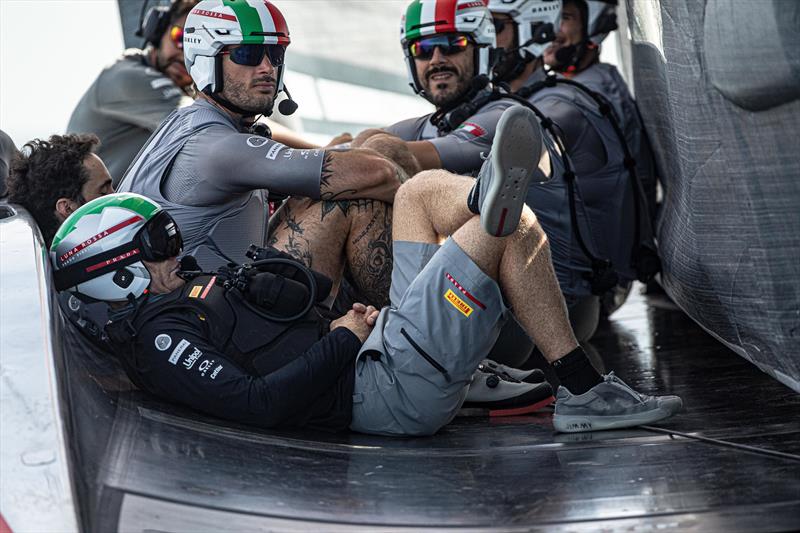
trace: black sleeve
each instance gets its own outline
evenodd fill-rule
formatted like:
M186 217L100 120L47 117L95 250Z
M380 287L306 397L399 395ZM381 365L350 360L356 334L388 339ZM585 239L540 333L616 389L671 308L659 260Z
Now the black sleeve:
M217 349L207 339L204 328L185 315L171 314L157 317L143 328L137 339L135 368L140 381L149 391L164 398L221 418L267 427L278 425L288 417L309 407L318 396L335 385L341 374L358 354L362 342L346 328L338 328L322 338L296 359L271 374L261 377L248 374Z

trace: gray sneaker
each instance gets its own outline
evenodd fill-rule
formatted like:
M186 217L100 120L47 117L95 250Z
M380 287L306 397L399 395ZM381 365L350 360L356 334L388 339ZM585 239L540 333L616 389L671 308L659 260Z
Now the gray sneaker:
M625 428L657 422L673 415L682 408L682 400L677 396L649 396L638 393L611 372L601 382L582 395L574 395L562 385L558 388L553 423L557 432L578 432Z
M523 207L531 178L538 173L538 165L544 148L540 126L536 115L524 106L513 106L504 111L498 123L490 154L482 166L468 199L468 206L472 212L480 215L482 225L488 234L497 237L509 235L516 230Z

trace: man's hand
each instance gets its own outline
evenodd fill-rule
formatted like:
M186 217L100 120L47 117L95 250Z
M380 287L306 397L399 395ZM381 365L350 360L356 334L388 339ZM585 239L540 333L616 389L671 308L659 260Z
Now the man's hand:
M377 135L386 134L387 132L381 129L376 128L373 128L362 131L352 140L352 147L355 148L361 147L370 137Z
M342 327L348 329L356 335L362 343L366 340L373 328L379 314L375 307L357 303L355 303L352 310L347 313L346 315L335 320L331 324L331 331L337 328Z
M331 147L336 146L347 143L352 143L353 139L352 135L347 132L340 134L333 138L325 147Z
M420 164L414 154L410 151L406 142L394 136L384 132L370 137L367 141L362 144L361 148L374 150L383 156L392 161L403 171L398 177L402 183L418 173L422 170Z
M379 315L379 310L372 306L371 305L367 306L363 304L359 303L353 303L353 309L356 313L363 314L365 322L371 327L374 327L376 321Z

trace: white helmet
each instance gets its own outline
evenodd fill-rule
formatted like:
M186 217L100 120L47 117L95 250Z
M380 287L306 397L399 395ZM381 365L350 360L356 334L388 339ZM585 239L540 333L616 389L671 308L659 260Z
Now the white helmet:
M496 45L495 33L491 15L486 0L413 0L406 10L401 22L401 44L405 54L410 85L418 95L424 90L417 77L415 61L410 52L410 45L416 40L434 35L458 33L467 35L475 47L475 77L482 75L489 76L491 68L490 52Z
M586 4L585 24L586 38L595 45L599 46L609 33L617 28L617 19L616 14L617 0L583 0Z
M279 10L267 0L203 0L189 12L184 28L184 58L186 67L199 90L208 94L220 93L223 84L220 53L224 47L229 45L252 44L279 45L285 48L290 44L289 32L285 19ZM277 67L276 94L283 90L283 77L284 69L282 65Z
M98 198L81 206L62 224L53 240L50 250L56 289L60 291L67 290L84 300L93 301L120 302L141 296L150 284L150 275L142 260L161 261L178 255L182 248L181 235L172 217L152 200L134 193L115 193Z
M517 35L517 53L521 59L528 61L542 56L545 49L554 38L560 27L560 23L562 0L489 0L489 8L491 12L505 14L511 17L516 25Z

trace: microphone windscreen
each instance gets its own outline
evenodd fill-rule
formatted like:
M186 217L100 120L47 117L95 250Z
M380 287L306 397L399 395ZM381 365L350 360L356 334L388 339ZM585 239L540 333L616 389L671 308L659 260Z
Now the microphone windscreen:
M286 115L290 115L294 113L298 108L298 104L293 100L289 99L285 99L279 103L278 108L281 114Z
M489 76L485 75L480 75L473 78L471 83L473 91L476 92L481 90L487 86L490 82Z
M201 269L195 257L190 255L186 255L181 258L180 263L180 271L200 271Z

